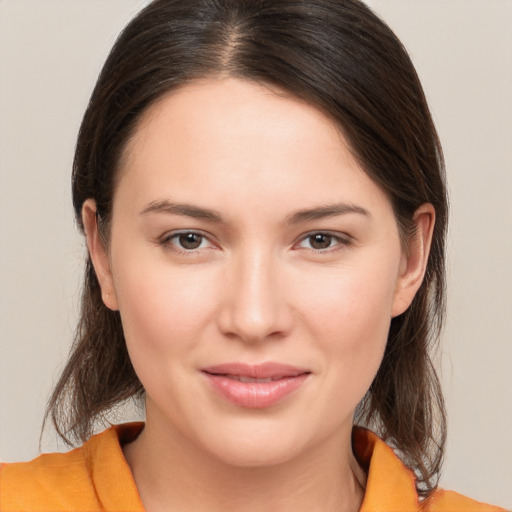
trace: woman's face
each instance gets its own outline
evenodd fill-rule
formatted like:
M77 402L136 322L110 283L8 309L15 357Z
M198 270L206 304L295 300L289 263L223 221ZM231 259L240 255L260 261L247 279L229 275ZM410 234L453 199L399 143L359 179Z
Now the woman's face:
M391 318L405 310L420 283L434 215L428 208L416 218L425 243L414 244L407 258L402 251L398 229L389 199L360 168L335 125L318 110L285 94L244 80L205 80L181 88L151 107L127 148L115 192L109 253L104 255L89 217L95 205L89 201L84 209L90 247L107 306L120 311L131 361L147 393L147 420L202 450L227 462L244 466L273 464L289 460L317 447L345 443L350 434L354 410L372 382L382 358Z

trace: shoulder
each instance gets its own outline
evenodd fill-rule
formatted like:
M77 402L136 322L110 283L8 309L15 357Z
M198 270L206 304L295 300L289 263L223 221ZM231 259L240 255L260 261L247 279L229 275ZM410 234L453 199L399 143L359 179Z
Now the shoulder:
M1 464L0 469L0 512L24 511L37 512L77 512L111 510L139 511L143 510L130 470L122 454L121 443L123 437L137 434L142 429L141 425L132 424L121 427L113 427L93 437L82 446L65 453L57 453L43 454L29 462Z
M354 453L358 461L367 474L367 482L364 499L360 512L503 512L504 509L479 502L463 496L455 492L438 489L426 500L420 501L416 488L416 481L414 473L407 467L403 463L390 447L370 431L362 428L355 428L353 434L353 445Z
M91 510L98 509L83 446L64 454L58 453L44 454L29 462L21 463L3 464L0 468L0 510L6 512L10 510L62 510L64 506L81 502Z
M476 501L453 491L447 491L443 489L438 489L422 506L422 512L504 512L502 508Z

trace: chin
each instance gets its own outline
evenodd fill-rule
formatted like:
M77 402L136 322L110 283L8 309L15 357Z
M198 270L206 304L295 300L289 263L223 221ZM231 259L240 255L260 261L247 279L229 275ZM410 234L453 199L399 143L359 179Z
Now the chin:
M219 459L231 466L242 468L258 468L274 466L286 463L296 458L301 451L297 447L283 446L279 441L263 447L261 443L255 444L242 442L221 446L212 453Z
M305 431L295 432L283 425L267 424L253 421L251 425L247 422L246 428L226 429L222 432L203 440L203 448L216 458L229 465L244 468L252 468L273 466L286 463L295 459L304 453L313 440L304 439Z

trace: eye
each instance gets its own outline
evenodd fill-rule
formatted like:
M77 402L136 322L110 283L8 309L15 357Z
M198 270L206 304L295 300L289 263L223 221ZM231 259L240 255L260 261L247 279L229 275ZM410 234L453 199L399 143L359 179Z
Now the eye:
M192 231L185 231L176 233L167 236L162 239L161 244L167 246L171 246L172 249L183 252L190 252L205 248L211 247L213 245L206 236L200 233Z
M350 241L346 238L340 236L329 233L321 232L317 232L306 235L298 244L299 248L310 249L316 251L325 251L329 249L334 248L340 245L348 245Z

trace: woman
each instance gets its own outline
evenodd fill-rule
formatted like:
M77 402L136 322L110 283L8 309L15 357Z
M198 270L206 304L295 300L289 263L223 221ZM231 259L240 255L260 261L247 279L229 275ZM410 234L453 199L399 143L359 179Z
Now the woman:
M81 319L73 352L53 395L48 410L60 434L86 444L68 455L47 455L26 464L3 466L1 476L0 510L372 510L416 510L421 506L426 510L498 510L436 488L445 439L444 401L428 354L442 321L444 290L444 240L447 213L441 150L419 81L407 55L391 31L362 4L354 1L158 1L143 10L121 35L103 69L80 129L73 176L74 213L86 236L89 251ZM133 396L145 397L146 423L114 427L89 440L94 422L119 403ZM399 453L408 470L386 444L354 423L371 427Z

